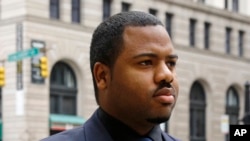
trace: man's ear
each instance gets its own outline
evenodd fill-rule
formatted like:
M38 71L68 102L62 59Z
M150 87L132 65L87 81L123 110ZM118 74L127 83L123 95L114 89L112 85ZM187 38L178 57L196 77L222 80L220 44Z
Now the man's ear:
M108 66L100 62L96 62L93 69L94 77L96 83L99 90L104 89L108 86L109 81L110 77L110 70Z

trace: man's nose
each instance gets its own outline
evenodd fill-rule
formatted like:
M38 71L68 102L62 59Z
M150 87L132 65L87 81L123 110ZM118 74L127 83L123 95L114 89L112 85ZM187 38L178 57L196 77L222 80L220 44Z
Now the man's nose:
M156 83L162 83L160 82L164 81L168 83L171 83L173 81L174 77L173 73L170 69L166 64L165 62L163 63L161 63L157 68L155 71L154 78Z

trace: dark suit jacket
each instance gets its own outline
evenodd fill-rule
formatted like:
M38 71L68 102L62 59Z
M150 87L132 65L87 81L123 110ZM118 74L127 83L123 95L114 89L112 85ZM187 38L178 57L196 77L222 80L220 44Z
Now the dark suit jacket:
M62 132L51 136L40 141L113 141L111 137L101 122L97 116L97 112L95 112L90 119L86 121L86 122L83 126ZM164 132L162 132L163 135L165 139L165 141L178 141L178 140L170 136Z

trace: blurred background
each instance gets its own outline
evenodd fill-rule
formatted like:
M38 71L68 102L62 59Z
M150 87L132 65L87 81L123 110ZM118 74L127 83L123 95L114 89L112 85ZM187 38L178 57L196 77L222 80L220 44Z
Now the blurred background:
M245 0L0 0L0 114L1 118L0 127L0 140L5 141L37 141L45 137L83 124L91 115L97 107L95 100L89 61L89 49L92 33L98 24L110 16L122 11L138 10L153 14L163 22L172 39L175 49L179 56L177 71L180 88L178 100L172 116L169 122L161 125L162 129L183 141L228 141L228 134L229 124L249 124L250 66L250 0Z

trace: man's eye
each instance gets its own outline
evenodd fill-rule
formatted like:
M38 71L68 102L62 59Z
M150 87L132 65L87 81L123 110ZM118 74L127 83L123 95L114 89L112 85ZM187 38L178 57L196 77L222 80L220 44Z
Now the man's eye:
M140 64L145 66L150 65L152 65L152 61L151 60L148 60L140 62Z
M176 66L176 62L172 61L171 62L167 62L167 65L170 67L175 67Z

